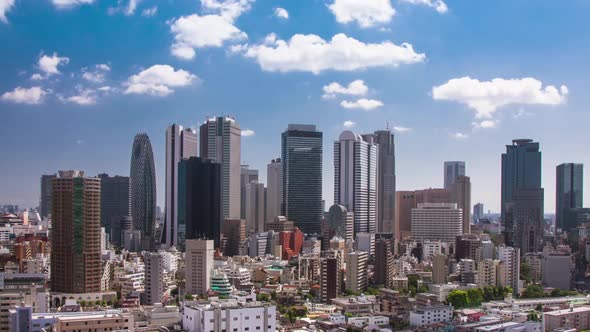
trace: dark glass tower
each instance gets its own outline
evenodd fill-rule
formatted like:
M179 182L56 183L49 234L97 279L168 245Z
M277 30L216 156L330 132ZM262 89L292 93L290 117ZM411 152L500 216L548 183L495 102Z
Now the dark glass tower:
M40 207L39 205L40 210L40 214L41 218L48 217L51 212L52 204L52 199L51 201L52 193L52 180L57 177L54 173L51 175L42 175L41 180L41 192Z
M186 229L185 234L178 234L179 247L184 248L184 243L186 239L190 239L205 238L214 240L216 249L220 245L220 232L222 220L221 214L222 210L221 201L221 164L209 159L205 159L198 157L192 157L190 158L181 160L179 164L179 197L179 208L184 225L179 225L179 230Z
M569 163L565 163L557 166L556 171L556 227L566 231L577 226L575 222L568 222L567 214L569 209L582 208L583 202L583 164Z
M134 229L140 230L146 244L150 245L153 240L155 224L156 198L156 182L154 158L150 141L146 133L140 133L135 136L132 151L130 172L131 212Z
M323 146L322 141L323 137L322 132L317 131L315 125L308 125L290 124L286 131L282 133L282 140L281 149L283 165L283 194L281 206L282 214L294 222L296 226L305 233L321 233L322 205L322 156Z
M119 223L123 217L131 215L130 186L130 178L123 176L110 176L107 174L99 174L98 176L101 180L101 225L114 241L120 234L114 234L114 229L120 229Z

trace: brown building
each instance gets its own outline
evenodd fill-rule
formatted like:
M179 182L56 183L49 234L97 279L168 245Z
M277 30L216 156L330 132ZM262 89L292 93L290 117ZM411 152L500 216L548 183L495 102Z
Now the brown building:
M463 234L468 234L472 231L470 230L471 218L471 187L470 178L462 175L457 177L452 187L452 202L456 202L458 208L462 209L463 227Z
M395 276L394 265L394 258L390 239L381 238L376 240L375 247L375 264L374 283L386 287L391 287L393 283L393 277Z
M228 257L240 255L240 246L244 241L246 237L246 224L245 220L241 219L225 219L222 225L222 236L223 254Z
M329 251L326 257L321 259L321 299L322 303L331 303L331 300L338 297L342 294L343 283L342 260L340 251Z
M456 237L455 246L455 257L457 261L464 259L471 259L478 263L482 258L482 242L480 238L475 234L463 234Z
M288 219L284 216L276 216L273 220L266 223L265 227L265 231L270 231L281 232L292 231L294 228L294 222L292 221L286 220Z
M419 203L452 203L452 198L451 191L449 190L437 188L430 188L426 189L413 191L396 191L396 217L395 228L396 241L411 236L411 212L413 208L417 208Z
M77 293L100 292L101 288L100 278L102 274L101 268L100 229L101 183L99 178L86 178L83 171L59 171L59 177L52 180L52 215L51 244L52 248L51 259L51 289L56 292L71 293Z

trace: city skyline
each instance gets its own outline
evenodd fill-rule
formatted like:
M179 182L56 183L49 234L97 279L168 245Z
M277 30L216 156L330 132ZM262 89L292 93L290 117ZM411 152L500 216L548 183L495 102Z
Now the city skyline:
M482 201L488 209L499 212L500 200L500 154L506 141L521 137L531 138L543 145L543 186L545 190L545 211L555 211L554 167L564 162L589 163L590 158L576 153L583 148L584 125L590 118L583 110L588 100L578 92L584 89L584 71L573 68L583 64L589 50L571 37L588 38L578 32L589 4L536 4L501 1L483 16L476 4L450 3L447 13L441 14L429 7L393 2L397 13L387 22L364 28L356 22L341 24L328 7L316 2L296 7L281 3L290 14L288 21L274 17L272 7L256 2L236 20L236 26L249 36L247 42L256 46L270 32L275 32L278 40L287 40L296 33L316 34L326 40L341 32L364 43L391 42L398 45L405 41L412 44L416 54L425 54L423 61L394 68L369 68L352 71L329 69L318 72L266 70L253 60L240 55L228 55L230 44L220 47L198 48L194 60L182 60L169 53L174 37L165 21L203 12L194 4L183 3L171 8L161 3L155 16L143 17L140 13L157 3L145 0L132 16L115 11L108 15L108 4L97 3L64 9L55 8L49 3L19 3L5 13L7 23L0 23L0 38L19 47L5 47L6 61L0 68L7 78L0 83L0 112L7 123L25 123L28 131L16 126L7 126L1 133L0 152L18 160L47 160L42 163L29 162L17 168L10 163L0 166L0 180L7 189L0 194L0 201L30 207L38 205L38 176L66 168L84 169L91 175L102 173L127 176L127 148L136 132L146 132L153 141L157 173L158 205L164 207L164 128L172 123L181 123L196 128L208 115L234 114L247 134L243 136L242 161L259 170L261 178L265 178L265 165L280 154L280 134L289 123L314 123L324 134L324 146L328 147L346 125L363 134L390 127L396 132L397 190L410 190L443 186L439 168L444 160L462 160L466 162L473 185L472 202ZM555 87L553 105L509 101L492 105L494 122L475 120L469 103L448 101L448 93L435 87L452 87L450 80L467 76L485 82L531 77L542 83L541 93L549 86ZM81 95L74 87L87 81L83 77L102 79L113 88L124 89L127 78L141 79L139 72L159 63L196 75L183 77L191 86L166 88L174 91L163 97L115 93L109 96L97 96L94 105L80 105L73 102L93 99L69 98ZM87 21L99 24L112 24L128 38L114 38L112 30L92 31L97 37L95 45L82 40L84 47L72 47L82 32L66 28ZM20 87L40 86L55 91L36 106L11 102L9 93ZM323 197L329 207L333 190L333 150L323 149ZM369 112L342 107L358 97L337 92L350 92L356 87L369 100L378 100L384 104ZM42 71L39 62L42 56L53 57L62 58L52 74ZM61 38L56 40L27 27L29 13L35 13L40 28ZM507 28L518 32L505 41L503 30L498 30L494 18L501 14ZM123 52L116 58L104 47L107 42ZM149 31L152 40L131 38L139 31ZM545 17L540 13L559 10L566 14L559 17ZM248 78L230 82L236 70ZM522 19L522 10L538 14ZM545 35L544 41L532 42L539 34ZM425 163L423 153L427 148L430 152ZM566 15L570 24L560 24ZM247 84L251 78L261 84ZM484 118L490 114L476 110ZM93 149L94 154L79 154ZM26 45L17 42L26 39Z

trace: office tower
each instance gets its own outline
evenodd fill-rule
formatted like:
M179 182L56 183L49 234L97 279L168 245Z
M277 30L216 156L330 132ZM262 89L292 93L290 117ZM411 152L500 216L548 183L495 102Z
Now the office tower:
M211 272L213 268L214 248L214 244L212 240L198 240L188 239L186 242L185 276L186 282L186 293L193 295L206 295L211 285Z
M448 270L447 260L447 256L443 254L437 254L432 257L432 278L433 284L446 284L447 280Z
M412 209L411 214L411 234L412 240L418 241L431 240L439 240L448 243L454 243L457 236L462 235L462 212L455 203L419 203L417 208Z
M241 219L225 219L222 225L222 234L223 252L224 256L230 257L240 255L240 247L244 242L246 238L246 224L245 220Z
M165 292L164 269L163 256L159 253L153 253L147 252L144 257L145 269L144 276L146 299L147 305L152 305L156 303L161 303Z
M372 136L374 144L378 145L377 189L377 232L384 233L394 233L396 190L395 159L395 145L394 136L390 130L379 130L370 135L363 135L363 137Z
M396 208L395 215L396 213L395 224L395 230L394 232L396 241L400 241L400 240L410 236L411 230L411 211L414 207L415 201L415 191L396 191Z
M338 250L329 250L326 257L321 258L321 299L322 303L331 303L331 299L339 297L342 293L343 274L342 271L342 251Z
M454 203L452 200L452 190L443 189L439 188L427 188L429 189L417 190L415 192L415 208L420 203Z
M377 166L378 146L373 143L372 137L366 137L367 142L361 136L350 131L344 131L340 136L338 141L334 142L334 203L342 205L349 211L354 213L354 229L355 233L365 232L376 233L377 211Z
M566 224L566 218L567 210L569 209L582 208L583 202L583 164L567 163L556 166L556 212L555 217L556 223L556 227L564 231L567 231L577 226L577 224Z
M241 199L240 207L240 219L246 219L246 186L251 183L254 182L258 183L259 179L259 174L258 170L252 169L249 168L249 165L241 165L240 170L240 201Z
M221 172L222 218L226 219L230 218L235 219L240 219L240 207L241 203L240 192L241 138L241 131L240 127L234 119L230 117L218 117L208 119L200 128L201 145L200 146L200 157L212 159L221 164Z
M130 181L130 177L120 176L114 176L112 177L107 174L99 174L98 176L101 181L101 224L112 239L117 237L117 234L114 234L114 230L118 228L120 229L117 224L119 223L122 217L131 215L131 204Z
M321 229L321 223L323 211L322 206L322 132L317 131L315 125L290 124L286 131L282 133L282 140L281 147L283 172L281 214L291 220L305 233L319 233Z
M367 269L368 265L368 253L364 251L355 251L347 254L346 279L346 289L351 290L355 292L362 292L366 290L368 285L368 273Z
M265 223L265 189L264 185L255 181L247 184L244 191L245 197L245 209L246 229L247 233L252 233L263 232L265 229L264 225Z
M459 176L465 176L466 172L465 171L465 162L461 161L445 161L444 164L444 189L451 190L456 180Z
M542 188L540 189L517 189L514 193L512 201L506 205L505 218L506 225L511 225L511 232L506 232L506 244L520 248L522 253L542 251L543 246L544 224L544 192Z
M266 215L267 221L272 221L277 216L281 215L282 186L282 163L280 158L272 160L270 164L267 165L267 202Z
M41 192L40 203L40 216L42 219L48 217L51 212L52 204L51 198L52 190L52 180L57 177L54 173L50 175L42 175L41 180L41 187L40 194Z
M354 215L352 212L348 212L346 208L342 205L334 204L330 208L324 219L322 234L326 243L336 236L341 238L346 241L352 241L354 238Z
M455 246L455 259L458 261L462 259L469 259L474 260L476 263L482 260L482 242L480 238L475 234L469 234L465 233L456 237Z
M100 178L86 178L83 171L59 171L59 177L53 179L52 184L51 273L51 287L53 292L78 293L101 292L101 279L100 222L100 197L101 193Z
M197 156L198 150L197 134L195 130L188 128L184 128L176 124L173 124L166 129L166 184L165 217L164 224L161 235L161 243L168 247L176 246L178 241L179 219L178 221L179 213L178 199L179 187L179 177L178 166L181 160Z
M150 245L153 240L155 228L156 216L156 182L154 158L150 141L146 133L140 133L135 136L132 150L130 172L131 209L131 213L134 229L141 231L141 235Z
M506 145L506 153L502 153L501 188L501 219L504 225L504 230L507 244L512 245L511 238L516 226L513 222L519 222L514 220L506 220L507 205L513 201L517 193L521 189L541 189L541 153L539 149L539 143L529 139L516 139L512 141L512 145Z
M520 249L518 248L503 246L498 247L498 258L503 264L503 269L501 277L502 285L498 286L507 286L512 288L514 294L519 294L520 290L519 286L520 274Z
M473 218L475 222L478 222L484 215L484 204L482 203L478 203L473 206Z
M133 230L133 222L131 216L122 216L118 222L113 226L111 236L111 242L121 247L124 243L124 233Z
M381 238L376 240L375 247L374 280L374 284L382 285L386 288L392 287L393 283L393 277L395 276L394 265L394 258L391 243L391 241L385 238Z
M179 220L184 220L184 223L179 224L179 230L186 229L185 234L179 233L179 244L182 249L183 243L186 239L192 239L203 238L214 240L215 247L219 247L220 243L220 232L222 224L221 209L221 172L222 166L218 163L210 159L205 159L198 157L192 157L190 158L181 160L178 167L180 184L179 198L182 197L180 201Z
M461 175L455 179L451 192L451 200L457 204L458 208L462 209L462 219L463 217L462 230L463 234L468 234L471 230L471 188L470 178L466 176Z

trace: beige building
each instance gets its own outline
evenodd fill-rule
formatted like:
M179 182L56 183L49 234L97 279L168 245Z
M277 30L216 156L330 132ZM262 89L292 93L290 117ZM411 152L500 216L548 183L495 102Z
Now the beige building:
M134 319L132 315L128 313L110 313L107 311L99 314L91 313L81 313L78 315L69 315L57 317L54 326L54 332L98 331L104 331L123 330L134 331Z
M544 313L544 331L554 331L557 329L575 329L579 331L590 329L590 307L579 307L567 309L552 311Z
M411 234L412 240L418 241L431 240L439 240L448 243L454 243L457 236L462 235L462 210L458 208L456 203L420 203L417 208L412 209L411 216Z
M462 227L463 225L462 232L464 234L470 234L471 214L471 187L470 178L467 176L461 175L456 178L454 184L452 185L451 196L452 194L451 201L457 203L458 208L462 209Z
M210 288L211 270L213 267L214 245L214 240L186 240L185 268L186 288L186 294L190 294L205 295Z
M478 263L478 275L477 284L479 288L488 287L494 287L498 286L500 280L499 275L504 270L498 266L502 265L502 261L489 259L486 259Z
M367 289L368 283L368 273L367 269L368 259L368 253L364 251L356 251L347 254L346 279L346 288L355 292L361 292Z
M434 284L445 284L447 281L448 270L447 263L447 256L443 254L438 254L432 257L432 280Z

